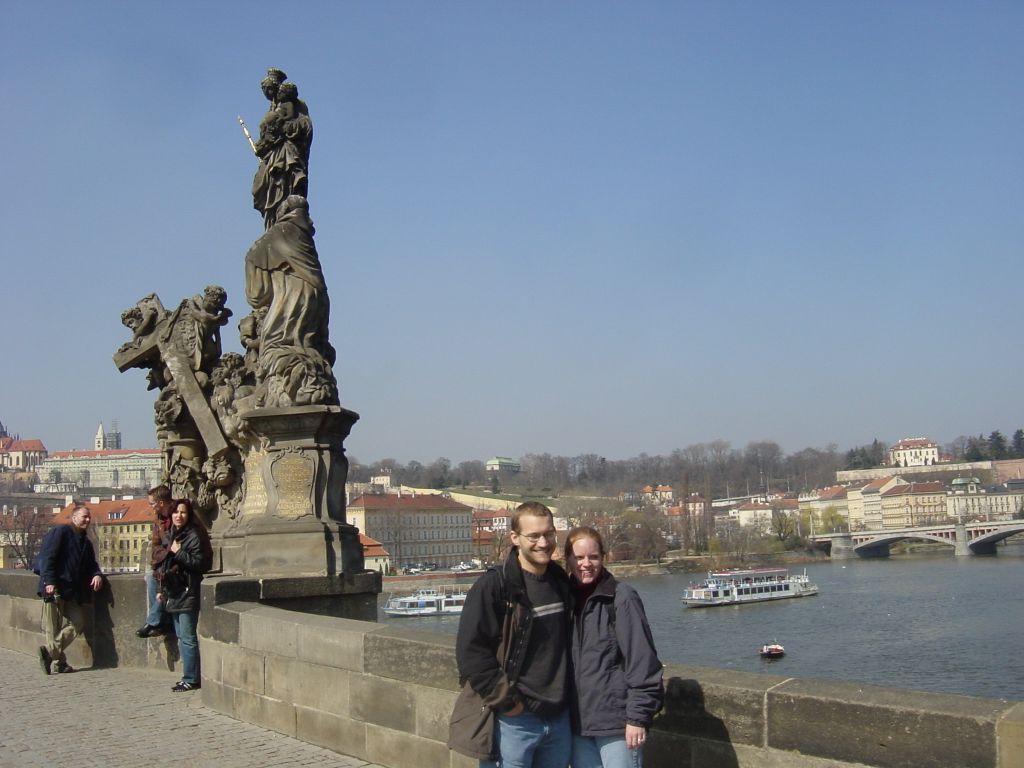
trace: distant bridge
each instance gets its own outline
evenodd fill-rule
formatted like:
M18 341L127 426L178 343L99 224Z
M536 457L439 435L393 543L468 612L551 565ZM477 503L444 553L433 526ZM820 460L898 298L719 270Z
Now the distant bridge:
M869 558L888 557L890 545L903 540L918 540L933 541L953 546L956 556L983 555L995 555L997 543L1015 534L1024 533L1024 519L992 522L958 523L905 528L818 535L810 538L817 547L827 550L833 559L849 559L855 557Z

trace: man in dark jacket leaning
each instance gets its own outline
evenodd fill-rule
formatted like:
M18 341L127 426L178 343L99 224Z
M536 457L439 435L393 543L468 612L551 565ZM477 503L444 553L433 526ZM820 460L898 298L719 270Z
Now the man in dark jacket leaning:
M42 626L46 644L39 647L39 657L44 673L50 675L53 662L58 673L74 672L73 668L66 662L65 650L83 630L85 619L84 604L91 602L90 590L95 593L103 587L103 579L93 546L86 534L91 522L91 511L83 504L73 509L70 525L58 525L51 529L43 539L38 561L40 577L37 591L43 598Z
M455 653L461 682L472 690L464 690L460 702L471 698L497 715L495 727L471 734L469 720L459 718L459 702L453 714L449 747L480 759L481 768L500 765L504 768L566 768L571 753L571 733L568 710L569 675L568 634L571 608L567 577L562 568L551 560L556 544L552 512L537 501L518 506L511 520L511 550L503 565L489 570L471 587L461 616ZM464 711L472 713L472 702Z

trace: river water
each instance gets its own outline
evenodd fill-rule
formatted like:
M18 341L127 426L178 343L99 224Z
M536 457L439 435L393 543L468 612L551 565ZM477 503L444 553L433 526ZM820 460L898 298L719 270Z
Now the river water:
M835 679L930 691L1019 700L1024 697L1024 545L1000 547L996 556L958 558L949 554L895 556L887 559L832 561L807 566L808 576L820 587L818 596L738 606L688 609L679 601L683 590L695 574L639 577L627 580L641 593L660 656L665 662L769 673L789 677ZM455 632L458 616L391 620L416 628ZM786 657L766 662L757 653L763 643L778 641L786 647Z

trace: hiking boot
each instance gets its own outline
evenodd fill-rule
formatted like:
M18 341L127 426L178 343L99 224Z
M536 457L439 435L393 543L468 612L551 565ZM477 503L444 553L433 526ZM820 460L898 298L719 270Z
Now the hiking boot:
M39 659L43 672L47 675L51 675L51 669L50 669L52 661L50 654L45 646L40 646L38 652Z

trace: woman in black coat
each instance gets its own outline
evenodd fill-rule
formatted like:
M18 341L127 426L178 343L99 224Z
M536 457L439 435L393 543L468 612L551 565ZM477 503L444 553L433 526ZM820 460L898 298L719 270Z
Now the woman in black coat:
M209 564L209 536L201 521L196 517L189 499L175 501L171 517L171 526L166 533L165 545L169 553L161 565L157 575L161 586L158 597L171 615L178 640L183 668L183 678L171 689L176 692L196 690L201 687L200 659L197 628L200 605L200 587L204 570Z

